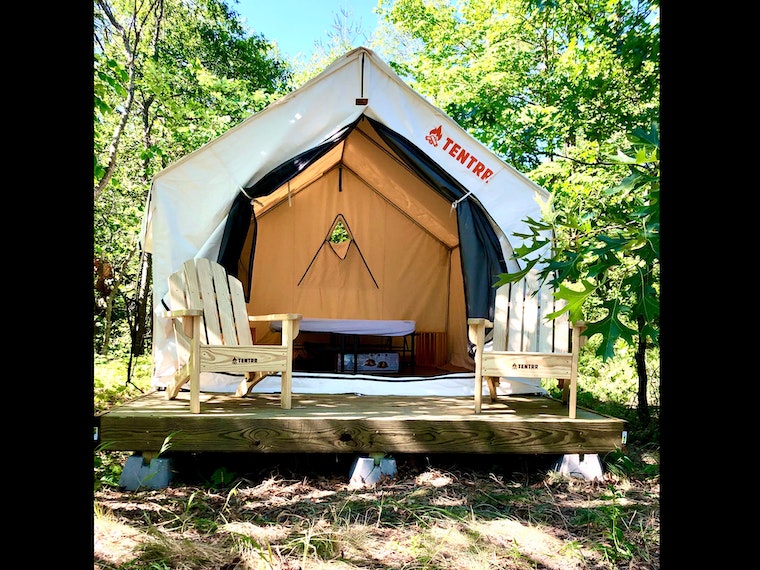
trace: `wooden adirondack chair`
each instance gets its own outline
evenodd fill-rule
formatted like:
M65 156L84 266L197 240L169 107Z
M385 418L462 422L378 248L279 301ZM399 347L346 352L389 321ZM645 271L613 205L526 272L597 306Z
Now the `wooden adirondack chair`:
M475 413L481 413L483 379L487 381L491 402L497 401L497 389L501 377L546 378L556 378L563 391L563 402L569 405L569 418L576 418L578 353L587 339L582 334L586 327L584 323L576 323L571 327L566 315L547 322L544 316L558 309L548 286L539 288L535 276L528 275L523 281L501 286L496 292L496 303L493 323L484 318L468 318L470 340L475 346ZM486 329L492 329L493 336L492 351L483 350L486 340ZM530 292L538 290L534 296Z
M248 316L241 282L235 276L229 276L221 265L208 259L200 258L186 261L181 269L169 277L169 297L170 309L163 314L172 319L177 344L178 368L173 380L166 389L167 400L176 398L185 383L190 382L190 409L192 413L200 413L200 372L231 372L245 375L236 392L242 398L268 373L281 371L281 408L291 409L293 343L299 332L300 314L273 314L258 316ZM252 321L282 321L281 345L254 344L250 326Z

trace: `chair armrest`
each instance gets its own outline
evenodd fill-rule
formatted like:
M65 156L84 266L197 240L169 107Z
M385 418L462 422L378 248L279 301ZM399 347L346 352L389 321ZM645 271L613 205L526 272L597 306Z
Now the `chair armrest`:
M482 317L480 318L468 318L467 323L474 326L481 325L485 325L486 328L493 328L493 323L487 319Z
M587 327L584 321L577 321L579 322L572 323L573 329L579 329L579 348L584 347L588 340L587 336L583 334Z
M164 311L162 315L166 318L171 318L171 319L184 317L187 316L201 316L204 312L200 309L180 309L178 310Z
M485 333L485 329L493 327L493 323L485 318L477 317L475 318L468 318L467 322L468 324L468 340L477 347L481 347L484 343Z
M256 315L248 317L249 321L253 322L260 321L300 321L304 316L300 314L269 314L267 315Z
M283 334L282 339L283 345L289 344L292 348L292 342L298 335L300 331L300 322L304 315L287 313L288 314L274 314L249 316L248 318L250 323L264 321L281 321ZM291 323L288 325L285 323Z

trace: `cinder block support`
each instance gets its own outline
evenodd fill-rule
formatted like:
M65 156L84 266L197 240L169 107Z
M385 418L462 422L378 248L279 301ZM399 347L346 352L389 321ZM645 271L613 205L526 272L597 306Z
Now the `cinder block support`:
M389 479L395 479L397 472L397 467L395 459L391 457L385 457L385 454L374 454L369 457L357 457L354 461L349 474L350 484L356 486L368 485L369 486L377 484L383 476Z
M603 467L598 454L565 454L554 464L551 470L572 477L582 478L590 481L594 480L603 481Z
M167 488L173 476L171 459L167 458L152 458L149 461L140 454L134 454L127 459L123 469L119 482L119 486L131 491L142 488L155 489Z

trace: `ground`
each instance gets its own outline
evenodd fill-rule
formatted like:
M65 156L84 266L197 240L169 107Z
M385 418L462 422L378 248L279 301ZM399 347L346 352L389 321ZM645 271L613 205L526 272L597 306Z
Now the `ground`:
M104 484L94 494L94 566L95 570L136 569L321 569L549 569L554 570L659 569L659 476L634 479L621 474L614 463L606 464L603 480L590 481L560 475L550 469L553 458L538 456L396 456L397 474L369 486L349 482L352 457L342 455L262 456L256 454L204 456L174 456L175 477L168 489L128 491Z

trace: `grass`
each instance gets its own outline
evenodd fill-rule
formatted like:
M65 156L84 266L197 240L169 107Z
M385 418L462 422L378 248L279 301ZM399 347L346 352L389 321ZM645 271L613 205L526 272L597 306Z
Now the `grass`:
M653 422L643 427L630 400L636 381L622 365L582 359L579 405L628 420L631 432L627 453L611 454L604 458L604 481L589 481L567 477L550 470L545 457L395 456L399 474L372 487L355 488L348 484L350 458L335 456L254 457L207 454L174 457L178 472L170 488L129 492L118 489L118 479L127 454L100 449L95 452L94 539L95 568L105 570L150 569L381 569L538 569L659 569L660 538L659 489L659 405L653 405ZM137 359L130 382L126 382L126 358L96 359L95 410L103 410L150 389L149 359Z
M130 364L128 356L107 357L97 354L94 358L94 407L96 413L104 411L116 405L132 399L140 394L150 390L152 370L151 360L150 356L143 356L135 357L132 367L131 374L127 375Z
M350 489L341 470L293 470L287 465L263 464L224 491L186 482L166 490L125 493L106 488L96 493L96 560L100 568L511 568L519 569L540 568L656 568L659 551L659 487L656 479L636 481L611 477L602 484L537 472L513 472L507 464L463 468L442 460L417 467L400 456L401 476L370 488ZM118 537L111 550L104 537ZM125 552L124 543L133 545Z

